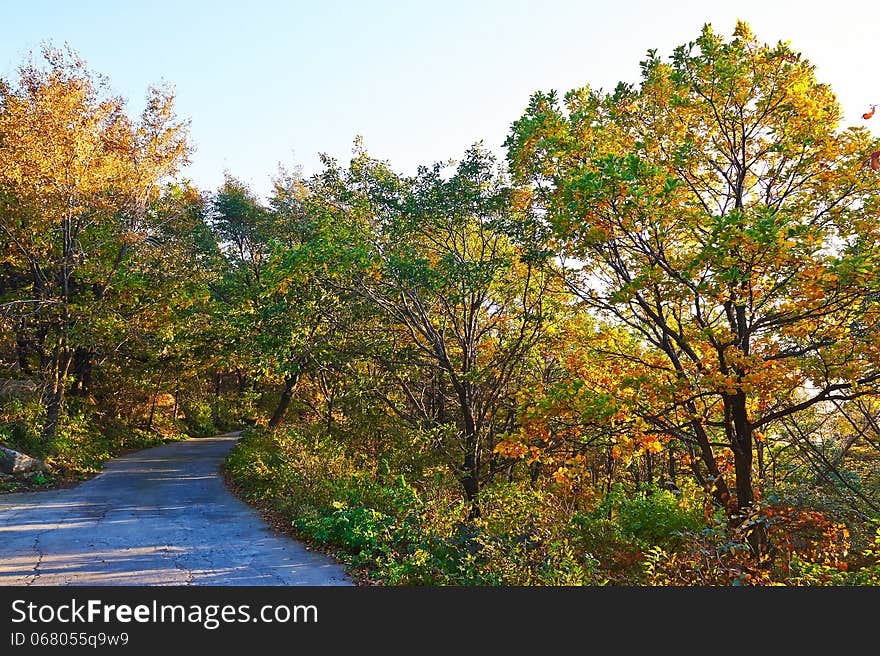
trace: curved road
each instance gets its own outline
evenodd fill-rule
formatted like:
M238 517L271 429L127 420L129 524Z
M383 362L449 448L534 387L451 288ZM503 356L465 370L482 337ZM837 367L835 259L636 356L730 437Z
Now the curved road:
M219 473L224 457L238 438L233 434L209 438L188 440L134 453L111 461L100 475L72 489L0 495L0 585L351 585L341 566L325 555L307 550L299 543L276 532L251 508L228 492Z

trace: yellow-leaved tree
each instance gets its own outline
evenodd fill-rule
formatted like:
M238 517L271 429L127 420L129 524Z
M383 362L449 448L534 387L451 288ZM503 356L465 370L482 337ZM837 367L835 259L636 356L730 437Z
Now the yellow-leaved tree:
M531 203L535 223L543 227L553 250L569 260L568 282L585 306L603 320L628 329L639 344L603 354L629 373L639 361L642 376L609 377L609 385L630 386L612 396L635 400L634 410L664 441L674 440L693 452L702 468L695 470L719 504L739 522L754 502L753 457L765 441L781 433L780 422L813 406L878 394L880 352L878 256L880 182L868 163L877 143L864 128L840 128L841 111L830 88L816 80L813 66L787 44L763 45L742 22L728 40L705 27L696 41L677 49L667 62L650 51L638 86L620 84L612 94L587 88L570 91L561 103L554 92L535 94L524 116L515 123L508 141L510 163L526 202ZM724 469L722 455L732 454L732 472ZM761 531L754 532L752 543L761 548Z
M95 325L109 295L126 293L117 276L124 261L160 227L149 207L158 198L161 186L185 161L188 153L186 124L175 119L171 90L151 88L140 120L127 117L122 99L109 94L106 83L91 72L73 52L46 47L40 64L32 61L20 67L17 81L0 81L0 264L6 275L4 311L17 333L19 366L25 371L37 369L46 416L41 435L47 443L55 434L64 401L65 381L75 352Z

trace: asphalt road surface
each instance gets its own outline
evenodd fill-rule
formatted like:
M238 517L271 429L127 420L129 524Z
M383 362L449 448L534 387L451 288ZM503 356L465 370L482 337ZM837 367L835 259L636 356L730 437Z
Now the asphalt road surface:
M0 585L351 585L341 566L325 555L305 549L303 545L273 530L255 511L226 490L219 471L224 458L237 439L234 434L175 443L135 453L110 461L100 475L71 489L0 495Z

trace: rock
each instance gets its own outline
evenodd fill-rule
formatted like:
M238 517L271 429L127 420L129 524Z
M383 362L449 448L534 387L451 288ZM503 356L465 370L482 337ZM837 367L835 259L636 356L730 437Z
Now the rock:
M43 461L0 445L0 472L7 474L18 474L28 472L46 471L46 465Z
M0 379L0 398L15 398L26 401L32 398L36 393L38 388L36 383L30 380L16 379Z

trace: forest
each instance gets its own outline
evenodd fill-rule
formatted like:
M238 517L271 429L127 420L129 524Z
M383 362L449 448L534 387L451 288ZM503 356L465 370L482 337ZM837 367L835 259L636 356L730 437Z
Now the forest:
M138 117L73 50L47 47L0 87L0 444L47 461L50 470L24 480L4 477L1 490L56 486L89 477L114 455L178 439L244 430L226 463L227 484L284 530L339 557L364 585L880 585L880 141L871 134L872 106L857 127L842 126L843 109L814 66L788 43L765 44L740 22L729 37L705 27L695 40L666 55L648 50L636 84L535 92L507 133L502 158L479 142L449 161L425 164L410 174L370 155L359 137L347 163L322 155L320 171L305 177L294 163L277 171L265 199L230 172L219 189L199 190L181 174L194 147L170 87L151 87Z

